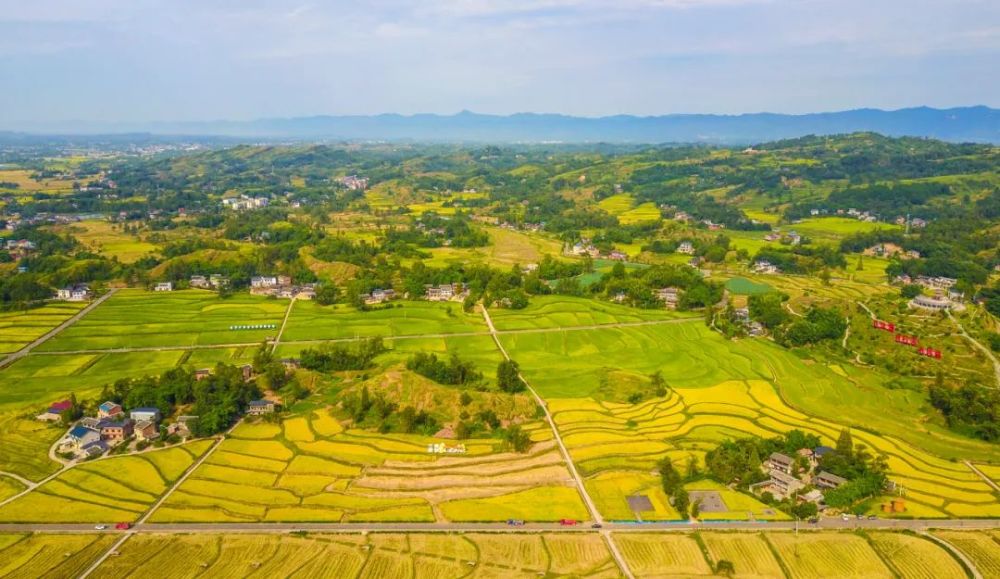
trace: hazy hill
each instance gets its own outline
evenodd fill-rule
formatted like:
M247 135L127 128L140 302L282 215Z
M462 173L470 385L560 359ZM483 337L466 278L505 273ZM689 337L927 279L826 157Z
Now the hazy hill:
M527 113L502 116L463 112L453 115L420 114L409 116L390 114L371 116L322 116L263 119L251 121L218 121L175 123L113 124L82 122L68 122L0 127L19 131L75 134L92 133L147 132L159 134L208 135L294 139L407 140L430 141L527 142L553 141L570 142L626 142L643 143L698 142L729 144L757 143L814 134L821 135L871 131L890 136L930 137L943 140L1000 143L1000 110L979 106L963 108L937 109L923 107L890 111L867 109L799 115L763 113L736 115L670 115L647 117L623 115L593 118Z

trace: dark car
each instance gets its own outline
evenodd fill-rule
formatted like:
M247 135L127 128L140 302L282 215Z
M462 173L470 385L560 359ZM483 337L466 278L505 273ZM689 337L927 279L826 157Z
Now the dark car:
M603 527L603 525L599 523L593 523L590 528L599 529Z
M817 517L812 517L808 519L808 522L811 524L817 524L819 520Z

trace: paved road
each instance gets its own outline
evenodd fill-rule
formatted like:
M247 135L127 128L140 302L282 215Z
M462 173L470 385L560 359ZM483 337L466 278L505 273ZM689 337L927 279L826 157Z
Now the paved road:
M503 523L144 523L133 526L130 531L138 533L287 533L296 531L361 533L368 532L504 532L513 533L530 532L613 533L636 532L687 532L697 530L795 530L795 521L772 522L720 521L712 522L605 523L598 529L586 524L566 526L555 523L529 523L522 526L509 526ZM933 529L968 530L1000 529L1000 519L911 519L843 520L839 518L825 518L816 524L798 523L799 530L851 530L855 529L924 531ZM91 533L96 532L93 524L0 524L0 533ZM109 521L105 532L114 533L113 521Z
M58 326L54 328L42 336L30 343L20 350L9 355L0 362L0 368L3 368L31 352L35 348L53 337L80 319L117 292L117 287L109 290L106 294L95 300Z

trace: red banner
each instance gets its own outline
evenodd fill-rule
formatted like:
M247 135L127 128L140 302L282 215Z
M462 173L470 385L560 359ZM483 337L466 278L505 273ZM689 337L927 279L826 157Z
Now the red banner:
M879 329L891 332L895 332L895 327L893 323L883 321L879 320L873 320L873 328Z
M895 340L897 343L912 346L919 346L919 341L916 336L910 336L902 334L895 334Z
M927 347L923 347L918 350L919 354L936 359L942 359L942 352L938 350L931 348Z

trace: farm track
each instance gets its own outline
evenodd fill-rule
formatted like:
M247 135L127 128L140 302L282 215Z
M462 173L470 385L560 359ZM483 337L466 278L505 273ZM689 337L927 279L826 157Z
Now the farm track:
M919 531L920 535L937 544L959 559L969 572L971 572L973 579L983 579L983 576L973 562L959 549L946 540L925 531Z
M964 464L970 469L992 488L997 492L1000 493L1000 487L996 483L977 468L974 464L967 460L963 460Z
M674 319L575 326L563 326L547 328L527 328L506 330L445 333L415 334L391 336L379 336L386 341L416 339L432 339L487 336L492 335L550 333L650 326L695 322L703 319L691 317ZM124 348L86 349L35 352L30 354L38 356L96 354L146 352L176 351L239 348L259 346L259 342L239 342L237 343L190 345L156 346ZM360 341L376 336L357 336L346 338L340 338L281 341L285 345L301 345L331 343L347 343Z
M29 354L34 349L55 336L76 322L116 293L119 288L112 288L104 295L94 301L66 320L62 323L16 352L10 354L0 361L0 370L19 359Z
M993 365L995 378L998 387L1000 387L1000 362L989 348L983 345L968 333L963 326L952 314L950 310L945 310L949 318L957 327L961 335L975 347L984 353L988 359L990 359Z
M547 404L519 372L518 377L526 387L544 411L546 420L550 426L555 440L583 499L592 519L599 528L603 526L603 521L600 513L588 492L564 443ZM629 579L635 579L625 559L620 552L609 531L602 530L601 535L621 572ZM496 329L486 307L482 304L483 315L489 329L491 337L506 360L510 360L510 356L501 343Z

